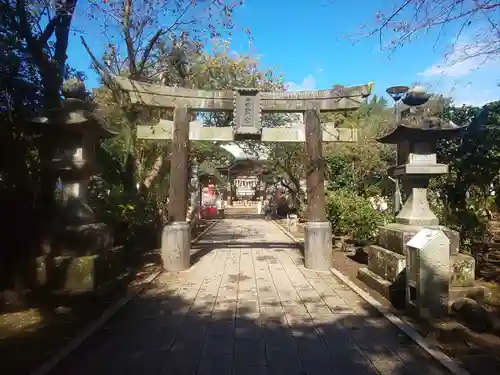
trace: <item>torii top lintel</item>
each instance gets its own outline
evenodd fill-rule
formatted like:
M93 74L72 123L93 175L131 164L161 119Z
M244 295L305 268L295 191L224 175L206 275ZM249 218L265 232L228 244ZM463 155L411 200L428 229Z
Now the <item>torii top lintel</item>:
M113 76L114 80L121 89L129 94L132 104L138 104L155 107L174 108L179 105L186 105L190 110L207 111L234 111L238 93L250 92L259 93L260 110L264 112L303 112L308 109L314 108L325 112L353 110L358 109L364 98L370 95L373 87L372 83L356 86L347 87L339 86L333 89L309 91L287 92L260 92L256 89L238 89L234 91L224 90L203 90L174 87L138 82L123 77Z

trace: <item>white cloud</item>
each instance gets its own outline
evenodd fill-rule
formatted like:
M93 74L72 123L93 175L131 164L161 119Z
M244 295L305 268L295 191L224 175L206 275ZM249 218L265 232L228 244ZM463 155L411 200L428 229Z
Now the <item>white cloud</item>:
M492 76L491 72L478 71L459 78L444 78L422 82L426 86L428 87L430 92L439 93L447 97L452 98L456 105L462 105L481 106L493 101L500 100L500 88L498 84L500 81L500 74L495 74Z
M478 64L472 59L465 61L461 62L452 64L443 64L445 63L434 64L423 71L418 73L418 75L427 78L439 76L456 77L460 77L468 74L472 71L478 68Z
M466 105L481 106L491 101L500 100L500 75L499 62L498 58L489 58L479 55L481 46L470 44L466 40L455 44L453 50L443 59L432 65L423 71L417 74L420 80L424 79L427 82L421 82L429 87L431 91L443 94L444 96L451 97L457 105Z
M471 84L465 87L458 85L454 91L451 96L454 100L457 105L467 105L480 107L490 102L500 100L500 87L497 86L490 89L483 87L485 86Z
M314 76L310 75L309 75L305 77L301 83L289 82L284 83L286 88L287 86L288 91L301 91L314 90L316 87L316 80Z
M476 43L470 43L464 39L454 44L453 43L453 48L443 59L417 74L427 78L439 76L454 77L463 77L479 69L490 67L498 61L498 59L489 55L482 54L482 51L487 50L486 46L482 46Z

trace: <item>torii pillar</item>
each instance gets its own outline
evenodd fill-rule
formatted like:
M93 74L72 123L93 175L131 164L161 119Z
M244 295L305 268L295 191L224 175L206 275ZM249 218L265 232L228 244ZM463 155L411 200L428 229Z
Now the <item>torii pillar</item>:
M308 157L308 161L306 167L307 191L308 206L307 209L307 223L305 227L305 267L314 270L328 270L333 267L332 242L332 236L331 225L326 216L325 188L324 184L325 178L325 169L324 160L322 156L322 132L318 108L312 108L305 111L306 150Z
M163 266L166 271L181 271L190 268L190 223L186 220L187 212L188 191L189 143L189 132L190 114L187 106L181 104L175 108L174 113L173 136L172 144L169 199L168 208L168 219L169 223L164 228L162 233L161 248L161 255Z

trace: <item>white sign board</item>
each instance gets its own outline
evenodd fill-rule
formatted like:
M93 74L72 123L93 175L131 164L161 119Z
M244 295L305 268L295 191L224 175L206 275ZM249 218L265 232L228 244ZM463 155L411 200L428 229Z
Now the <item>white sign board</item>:
M429 228L424 228L421 230L410 239L411 240L406 243L406 247L407 246L421 250L425 248L430 241L437 237L440 232L440 230Z

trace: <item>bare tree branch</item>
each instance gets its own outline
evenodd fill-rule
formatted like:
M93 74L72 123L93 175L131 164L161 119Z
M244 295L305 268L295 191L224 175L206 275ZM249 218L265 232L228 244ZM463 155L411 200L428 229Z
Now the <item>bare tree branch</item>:
M40 52L35 52L39 50L39 45L33 35L28 21L27 14L26 6L24 0L16 0L16 11L19 21L18 28L21 35L26 41L27 44L30 51L30 53L34 54L34 58L41 58L43 54Z
M500 8L500 2L492 0L399 0L397 6L389 12L383 11L376 12L376 24L368 25L361 25L361 31L350 37L355 41L378 35L380 47L393 53L397 48L409 43L421 34L434 29L438 29L436 43L445 32L445 27L457 24L458 28L453 46L458 43L460 38L464 32L475 39L470 41L470 53L464 55L464 60L479 56L487 58L497 58L500 51L500 24L497 13Z
M120 98L119 94L115 88L114 82L108 70L95 56L90 49L84 38L80 37L82 43L89 56L96 71L102 79L105 85L111 90L114 100L118 103L120 103Z
M123 5L123 9L122 30L127 51L128 57L128 62L130 74L133 79L137 78L136 53L131 35L131 24L132 0L124 0Z
M144 68L147 61L153 48L156 44L161 36L166 35L177 27L178 27L182 19L194 3L190 1L185 7L183 11L179 14L173 23L166 29L160 29L156 32L147 45L145 49L140 62L138 72L143 73Z
M142 183L146 189L150 188L154 180L159 174L164 162L164 156L165 155L161 154L156 157L156 158L151 169L147 172L145 177L143 183Z

